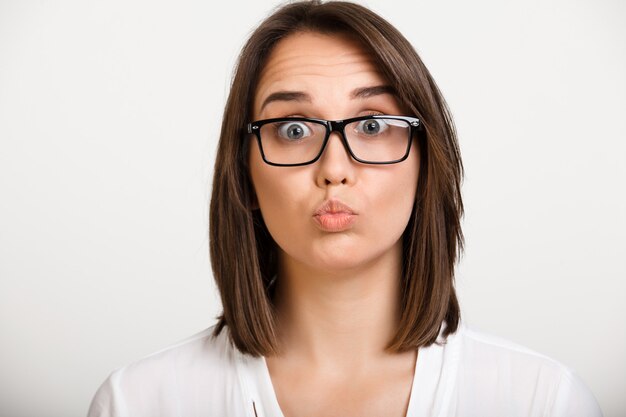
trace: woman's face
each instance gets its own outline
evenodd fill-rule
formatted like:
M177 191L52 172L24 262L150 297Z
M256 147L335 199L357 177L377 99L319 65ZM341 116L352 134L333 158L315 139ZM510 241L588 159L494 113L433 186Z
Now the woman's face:
M279 255L283 262L302 264L310 268L327 271L343 271L368 266L384 258L401 256L401 238L412 211L419 171L419 151L414 138L408 158L402 162L388 165L363 164L353 160L344 146L338 133L333 132L322 155L314 164L291 167L279 167L266 164L262 159L256 140L250 140L249 165L251 179L265 224L280 249ZM355 98L352 92L365 87L385 86L386 82L370 59L368 52L347 37L306 32L289 35L275 46L261 74L253 104L253 120L293 116L338 120L364 115L379 114L402 115L403 112L393 94L381 92ZM263 105L266 99L275 92L298 92L303 94L284 95ZM319 208L330 201L321 217L315 214Z

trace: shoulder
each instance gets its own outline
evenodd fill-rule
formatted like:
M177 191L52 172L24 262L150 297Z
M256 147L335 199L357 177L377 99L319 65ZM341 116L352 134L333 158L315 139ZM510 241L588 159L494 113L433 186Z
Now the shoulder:
M112 372L96 392L89 410L89 417L120 416L143 416L178 415L181 411L181 399L194 399L201 395L205 397L206 404L198 409L186 410L188 414L195 414L199 411L224 412L226 405L222 404L225 392L235 392L239 383L236 362L239 354L230 342L226 328L217 336L213 336L214 325L165 349L160 350Z
M459 340L463 354L469 356L485 365L496 361L500 364L520 364L537 366L553 370L558 373L569 369L556 360L520 344L514 342L505 338L484 332L472 326L466 324L462 324L456 336Z
M187 377L200 373L204 373L205 369L210 369L212 375L228 372L232 370L235 357L235 353L228 339L226 327L216 338L212 334L215 326L212 326L198 333L138 360L116 371L127 383L144 381L148 379L159 380L163 377L178 375L183 375Z
M459 396L469 395L470 391L487 402L502 402L502 407L524 407L537 409L537 415L562 416L601 416L601 412L593 394L574 370L555 359L524 346L501 337L486 333L466 324L462 323L457 332L450 337L451 350L457 357L457 391Z

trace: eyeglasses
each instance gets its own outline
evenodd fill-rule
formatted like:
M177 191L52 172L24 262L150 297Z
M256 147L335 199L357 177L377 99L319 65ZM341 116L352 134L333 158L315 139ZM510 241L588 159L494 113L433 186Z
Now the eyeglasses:
M261 155L265 163L276 166L299 166L314 163L320 158L332 132L338 132L351 157L359 162L367 164L394 164L405 160L409 155L413 134L422 128L420 120L416 117L384 115L369 115L334 121L320 119L299 117L275 118L256 121L247 124L247 132L256 136Z

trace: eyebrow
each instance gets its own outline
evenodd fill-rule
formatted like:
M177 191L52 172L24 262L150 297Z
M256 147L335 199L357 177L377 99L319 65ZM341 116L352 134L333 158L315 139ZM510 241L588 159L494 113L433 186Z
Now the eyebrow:
M377 86L358 88L353 90L350 96L353 99L360 99L369 97L379 95L385 94L396 95L396 90L392 87L388 85L381 85Z
M312 102L311 97L307 94L303 92L299 91L279 91L271 94L265 99L261 107L261 112L265 106L272 102L279 101L294 101L303 102L301 101Z
M261 112L270 102L281 101L312 102L311 96L304 92L300 91L279 91L271 94L265 99L261 107ZM350 99L362 99L378 95L387 94L395 95L396 91L394 88L388 85L380 85L378 86L362 87L353 90L350 95Z

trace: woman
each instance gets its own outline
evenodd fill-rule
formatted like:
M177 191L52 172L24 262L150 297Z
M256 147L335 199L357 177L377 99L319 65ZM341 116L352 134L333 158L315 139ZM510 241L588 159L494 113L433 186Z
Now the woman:
M447 107L431 76L408 41L388 23L369 10L351 3L314 1L287 4L265 20L251 36L241 53L224 115L218 151L211 204L210 239L212 266L224 308L216 325L183 342L114 372L95 395L88 416L501 416L601 416L599 408L588 388L564 365L512 343L474 331L460 323L460 313L453 283L455 262L463 244L460 221L463 210L460 191L462 167L455 131Z

